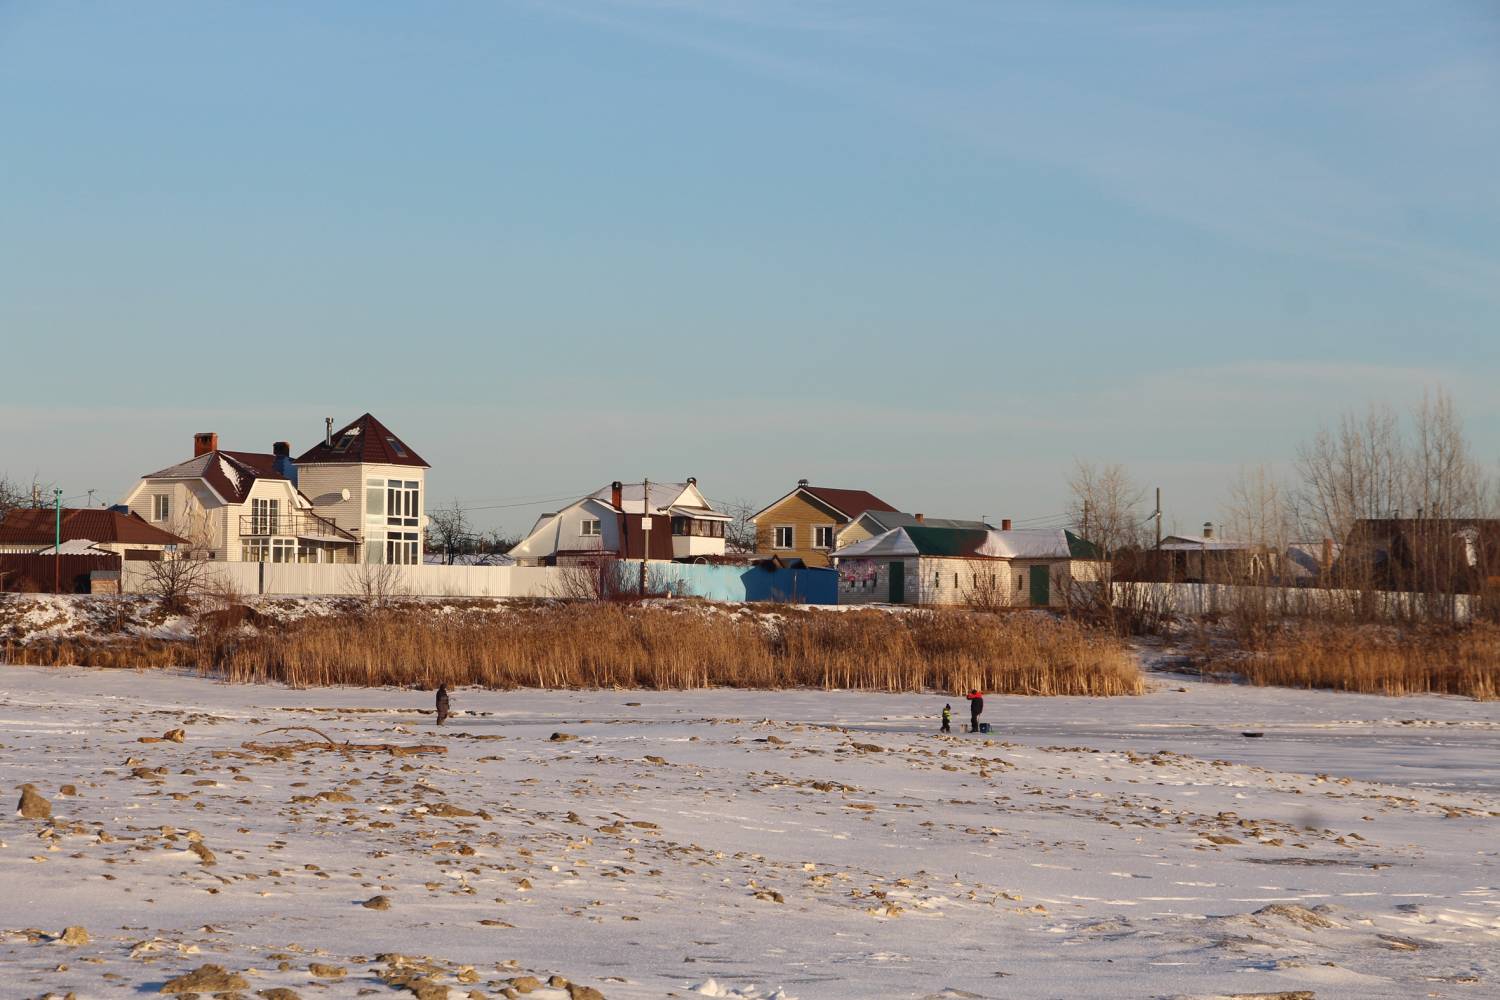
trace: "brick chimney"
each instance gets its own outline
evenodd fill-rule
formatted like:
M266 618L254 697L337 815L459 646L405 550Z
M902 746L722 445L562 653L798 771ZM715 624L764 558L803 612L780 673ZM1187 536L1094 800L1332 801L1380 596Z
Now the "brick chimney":
M1008 517L1001 520L1001 531L1008 531L1012 530L1012 521Z
M1325 572L1331 570L1334 561L1333 548L1333 539L1326 537L1322 541L1322 568Z
M617 509L623 509L622 497L623 491L623 484L619 481L615 481L611 483L611 503Z
M194 435L194 449L193 456L197 457L218 450L218 437L216 432L201 432Z
M920 524L925 523L925 514L920 512L915 514L916 523Z

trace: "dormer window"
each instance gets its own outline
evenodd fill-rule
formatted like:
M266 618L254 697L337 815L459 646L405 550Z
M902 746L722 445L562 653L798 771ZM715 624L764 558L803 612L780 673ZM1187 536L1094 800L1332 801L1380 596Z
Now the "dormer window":
M344 434L333 446L333 451L337 453L342 453L348 450L358 435L352 431Z
M393 436L387 436L387 442L390 448L395 455L403 458L408 457L408 453L399 441Z

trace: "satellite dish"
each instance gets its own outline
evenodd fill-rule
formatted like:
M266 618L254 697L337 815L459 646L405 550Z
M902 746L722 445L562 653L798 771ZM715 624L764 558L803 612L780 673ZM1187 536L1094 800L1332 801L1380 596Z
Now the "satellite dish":
M341 501L346 502L350 500L351 496L350 490L344 487L340 492Z

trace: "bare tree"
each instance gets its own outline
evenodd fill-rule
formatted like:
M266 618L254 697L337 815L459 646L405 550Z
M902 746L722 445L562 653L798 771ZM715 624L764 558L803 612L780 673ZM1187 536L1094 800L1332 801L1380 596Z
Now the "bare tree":
M202 595L213 579L214 531L208 513L199 505L190 500L182 514L173 523L172 531L188 543L178 546L175 552L165 553L160 560L145 563L144 591L160 599L165 610L177 613L188 611L194 600Z
M28 486L17 480L12 480L8 476L0 475L0 516L10 509L50 506L53 502L53 485L43 483L35 475Z
M1121 549L1139 546L1144 538L1145 515L1142 507L1146 491L1134 483L1123 466L1116 464L1099 466L1078 460L1069 482L1072 497L1069 509L1070 517L1079 535L1109 553Z
M612 553L601 552L598 556L576 559L557 566L547 589L549 596L566 600L600 602L615 599L630 591L630 567Z
M758 509L748 501L743 498L721 504L721 509L733 519L725 527L726 550L731 554L745 556L752 555L757 551L758 531L752 518Z
M1000 562L983 565L971 560L968 564L969 582L962 587L960 597L963 605L971 610L986 612L994 612L1011 606L1012 602L1007 586L1008 564Z
M347 590L361 600L365 607L370 610L387 608L407 594L407 589L401 580L401 569L397 564L364 562L350 565L345 572L345 581Z
M1122 603L1115 587L1116 576L1131 576L1125 571L1130 560L1138 557L1145 538L1144 490L1135 484L1123 466L1116 464L1100 466L1079 460L1068 482L1072 496L1069 509L1070 519L1080 537L1095 548L1097 560L1091 580L1068 586L1068 608L1102 619L1111 628L1131 627L1129 601Z
M458 554L468 552L472 546L473 541L467 512L455 497L448 508L429 512L428 541L429 548L437 548L444 551L446 564L453 565Z
M1409 473L1398 417L1390 405L1372 405L1364 415L1346 414L1334 428L1322 428L1297 453L1297 469L1303 481L1297 499L1300 512L1322 536L1343 540L1358 520L1390 517L1399 513L1408 496Z

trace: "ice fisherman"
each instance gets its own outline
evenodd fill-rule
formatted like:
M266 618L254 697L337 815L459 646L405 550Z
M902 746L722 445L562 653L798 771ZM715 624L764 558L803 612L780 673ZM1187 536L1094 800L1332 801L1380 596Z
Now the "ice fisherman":
M951 704L945 704L942 710L941 717L941 724L940 733L951 733Z
M437 725L442 726L450 714L450 701L448 691L445 683L439 686L436 693L436 707Z
M984 708L984 702L982 692L974 689L964 697L969 701L971 718L970 732L977 734L980 730L980 717Z

